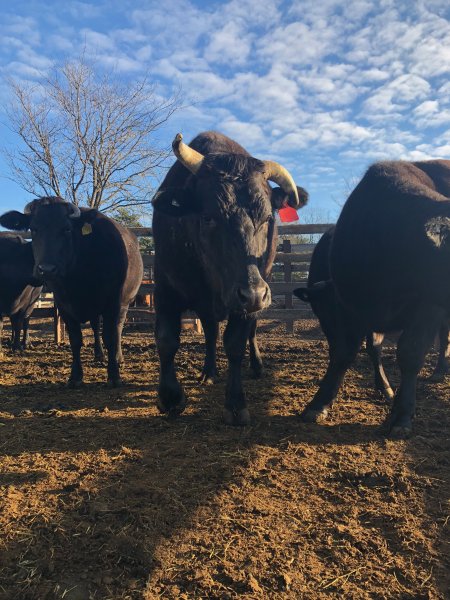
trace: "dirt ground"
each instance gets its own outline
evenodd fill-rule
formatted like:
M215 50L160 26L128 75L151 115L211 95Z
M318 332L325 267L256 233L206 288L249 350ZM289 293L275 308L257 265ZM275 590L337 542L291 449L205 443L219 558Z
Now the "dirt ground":
M264 379L253 381L245 368L245 383L253 419L251 427L231 428L221 423L226 365L221 345L219 349L220 382L213 386L199 386L196 381L203 355L202 336L185 332L178 360L179 373L190 401L184 416L169 421L156 411L157 361L152 333L127 328L124 340L124 387L115 391L105 386L106 370L93 364L91 343L83 349L86 385L78 391L65 388L70 365L69 346L56 347L47 331L33 331L34 347L23 356L12 355L8 349L1 360L0 439L0 598L25 600L226 599L450 599L449 421L450 413L449 382L434 385L421 380L418 390L418 411L413 438L405 441L386 440L381 427L389 407L374 389L368 359L362 353L347 377L330 419L321 425L302 425L297 414L313 395L326 365L327 349L312 323L299 323L294 337L269 326L259 336L266 368ZM392 344L385 352L386 368L395 385L398 381ZM428 357L424 375L430 374L435 354Z

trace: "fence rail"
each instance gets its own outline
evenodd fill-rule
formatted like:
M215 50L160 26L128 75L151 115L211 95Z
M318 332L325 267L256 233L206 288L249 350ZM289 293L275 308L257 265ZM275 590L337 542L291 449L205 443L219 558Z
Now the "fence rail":
M263 318L267 320L275 320L285 322L287 331L292 333L295 321L310 317L312 313L308 306L295 299L292 292L296 288L306 284L311 257L315 246L314 242L295 239L292 243L290 238L298 236L312 236L325 233L333 224L305 224L303 225L290 225L280 226L278 230L280 243L276 254L272 271L272 278L269 282L273 300L272 306L263 313ZM151 322L154 317L154 310L152 301L154 286L153 280L154 254L143 253L142 257L146 274L138 294L150 297L150 305L146 307L130 307L128 315L129 320L136 321ZM64 326L55 307L36 308L33 314L39 318L53 317L54 321L55 340L60 343L64 337ZM130 228L139 237L152 237L152 228ZM196 319L193 326L199 331L199 323Z

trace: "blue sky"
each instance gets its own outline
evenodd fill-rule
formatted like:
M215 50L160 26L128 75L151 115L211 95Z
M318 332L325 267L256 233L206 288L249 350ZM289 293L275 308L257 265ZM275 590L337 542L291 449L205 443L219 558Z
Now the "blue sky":
M298 183L310 191L310 204L301 220L334 221L346 196L371 162L382 159L405 159L450 158L450 3L446 0L356 0L346 1L324 0L233 0L227 1L163 0L125 0L59 1L18 0L3 3L0 27L0 95L2 107L9 101L4 77L35 81L56 63L79 55L83 49L101 65L114 69L125 81L149 73L161 95L169 96L181 85L185 104L161 134L167 146L176 132L181 130L187 140L204 129L216 129L236 139L258 158L276 160L288 168ZM22 207L31 197L5 177L9 171L0 157L0 210ZM7 145L16 143L7 129L6 118L1 108L1 138Z

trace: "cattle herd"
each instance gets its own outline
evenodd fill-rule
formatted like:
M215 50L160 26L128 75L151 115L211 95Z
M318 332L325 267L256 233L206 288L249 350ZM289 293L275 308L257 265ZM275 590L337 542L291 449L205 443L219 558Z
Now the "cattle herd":
M392 435L405 437L411 433L416 400L416 379L433 340L439 331L440 353L433 379L442 379L449 370L450 260L450 160L433 160L417 162L393 161L373 164L349 197L334 228L323 235L313 254L307 287L294 291L298 297L311 303L329 343L329 366L313 399L302 412L301 419L310 423L325 417L364 338L374 365L376 386L393 402L387 428ZM256 376L262 375L262 364L256 337L257 320L272 301L268 282L278 240L274 212L286 205L299 209L309 200L306 190L296 186L288 170L276 162L257 160L236 142L217 132L204 132L186 146L179 133L172 145L176 159L153 198L153 231L155 246L155 334L160 366L158 410L173 416L182 413L187 401L175 370L175 357L180 344L181 316L186 309L196 311L205 333L205 357L200 382L213 382L216 374L216 345L219 321L228 320L222 338L229 365L224 404L225 423L244 426L251 421L240 371L248 341L251 366ZM109 385L120 386L121 335L128 308L140 286L144 270L137 240L129 230L96 210L79 208L59 197L41 197L30 202L22 213L14 210L0 216L0 224L8 230L31 232L31 243L25 242L19 233L0 233L0 347L4 315L11 317L13 350L27 347L29 317L44 284L53 291L55 302L67 327L72 353L70 386L80 386L84 377L79 353L82 345L81 323L90 322L94 332L96 358L104 358L99 329L108 354L107 379ZM384 333L399 332L396 355L402 381L395 395L381 366L380 353Z

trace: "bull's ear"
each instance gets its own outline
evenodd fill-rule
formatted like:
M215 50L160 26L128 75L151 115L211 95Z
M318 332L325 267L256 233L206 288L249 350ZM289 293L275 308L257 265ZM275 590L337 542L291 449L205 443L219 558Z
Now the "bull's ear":
M30 219L30 214L24 214L18 211L10 211L0 216L0 225L7 229L21 231L25 231L29 229Z
M98 214L98 210L96 209L82 209L79 217L76 217L77 221L82 225L86 223L92 223L97 216Z
M276 187L272 189L272 196L271 200L273 208L277 210L286 206L292 206L295 208L301 208L307 204L309 197L308 193L303 187L296 186L299 200L299 206L293 206L290 196L280 187Z
M154 210L175 218L186 216L190 214L199 213L201 210L201 206L191 188L187 187L188 188L168 188L159 190L152 199L152 203Z

